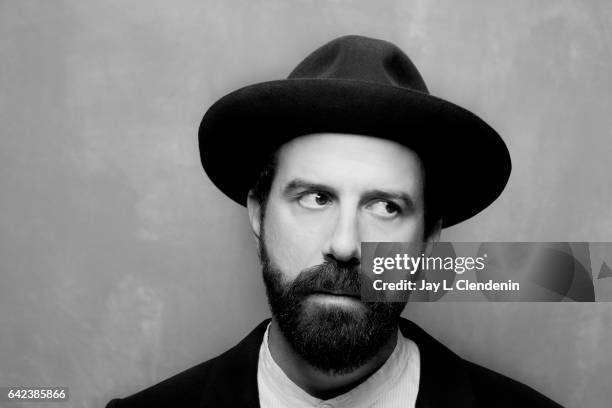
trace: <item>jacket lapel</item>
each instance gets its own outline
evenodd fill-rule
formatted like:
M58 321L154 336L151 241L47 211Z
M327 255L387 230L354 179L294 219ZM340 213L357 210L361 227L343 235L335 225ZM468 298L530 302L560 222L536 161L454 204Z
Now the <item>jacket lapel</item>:
M257 381L257 374L259 351L265 331L270 319L266 319L261 323L237 345L212 361L208 379L204 386L205 391L200 407L235 408L239 407L252 408L260 408Z
M467 374L464 369L463 360L428 334L415 324L405 319L401 319L399 327L402 334L416 343L420 352L420 382L415 408L457 407L474 407L474 400ZM211 362L210 374L204 384L207 391L202 397L201 407L233 408L238 407L259 408L259 401L257 381L257 374L259 351L265 331L270 319L266 319L237 345Z
M419 349L421 366L420 367L420 378L419 389L416 402L416 408L453 407L473 407L475 403L471 385L462 359L428 334L418 326L409 320L401 319L399 326L403 335L416 343Z

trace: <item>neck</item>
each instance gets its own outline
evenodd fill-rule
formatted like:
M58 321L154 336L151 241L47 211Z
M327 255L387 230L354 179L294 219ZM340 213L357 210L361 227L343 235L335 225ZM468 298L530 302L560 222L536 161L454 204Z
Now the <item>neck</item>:
M363 365L348 373L342 374L330 374L313 367L296 353L282 333L275 319L273 318L269 330L268 345L272 356L274 360L288 377L297 385L312 396L322 399L330 399L349 391L364 381L385 363L393 351L397 342L397 335L393 334L386 343L373 358Z

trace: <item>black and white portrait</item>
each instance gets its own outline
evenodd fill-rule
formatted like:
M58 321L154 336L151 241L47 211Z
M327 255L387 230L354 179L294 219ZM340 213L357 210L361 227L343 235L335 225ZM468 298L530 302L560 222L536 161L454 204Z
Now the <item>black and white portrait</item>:
M612 130L611 115L612 10L605 1L319 1L110 1L105 2L45 1L0 2L0 341L0 404L26 404L19 390L66 389L67 397L53 406L126 408L135 407L567 407L608 408L612 402L612 309L601 295L612 292L612 255L602 251L587 258L590 297L527 302L485 301L365 301L361 293L362 243L411 242L416 254L429 255L437 243L612 242ZM527 268L531 260L519 259L513 269Z

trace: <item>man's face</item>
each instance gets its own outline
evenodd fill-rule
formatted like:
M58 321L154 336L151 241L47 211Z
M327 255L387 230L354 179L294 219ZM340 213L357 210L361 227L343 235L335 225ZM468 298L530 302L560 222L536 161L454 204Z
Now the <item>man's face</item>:
M326 371L344 372L362 364L374 355L395 329L404 304L398 303L375 304L360 302L358 276L361 241L424 242L424 224L423 171L419 157L411 150L394 142L366 136L335 134L318 134L297 138L284 145L278 152L276 174L272 184L264 214L257 213L260 209L253 200L249 201L253 229L258 237L269 301L274 315L286 337L303 357Z
M423 176L421 163L417 155L407 148L394 142L366 136L331 134L321 134L297 138L284 145L279 151L276 175L268 199L265 217L266 244L273 264L282 270L287 280L292 280L304 269L320 263L330 256L341 261L360 258L360 242L399 242L422 241L424 225L423 192ZM322 302L346 303L344 299L328 297L316 300Z

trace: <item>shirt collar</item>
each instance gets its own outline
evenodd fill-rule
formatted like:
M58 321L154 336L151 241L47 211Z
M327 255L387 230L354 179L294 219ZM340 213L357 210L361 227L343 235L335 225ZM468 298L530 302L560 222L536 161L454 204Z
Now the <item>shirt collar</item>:
M419 358L418 349L412 341L404 337L398 328L397 335L397 340L394 350L383 365L365 381L349 391L334 398L324 401L309 394L302 389L289 378L275 362L269 349L268 340L269 326L268 324L261 346L259 356L258 383L271 392L275 398L284 406L299 407L310 407L324 404L324 406L337 408L352 407L356 408L371 406L381 396L393 389L401 378L416 382L414 389L418 389Z

